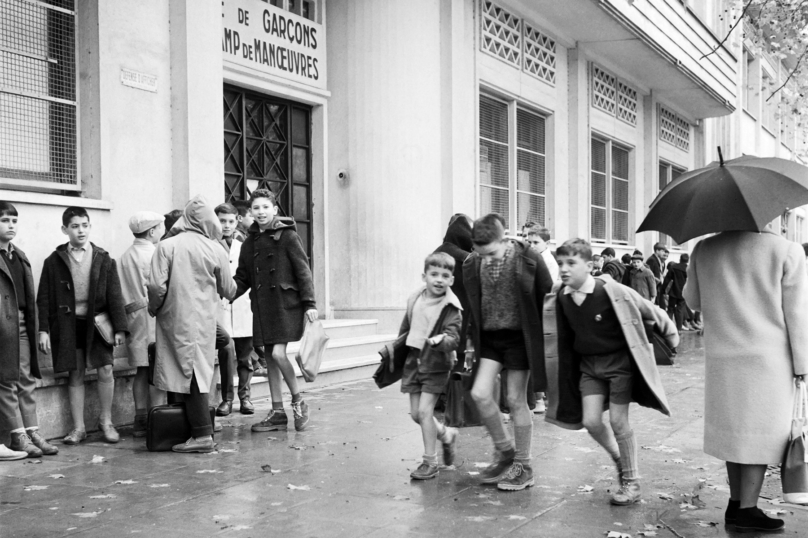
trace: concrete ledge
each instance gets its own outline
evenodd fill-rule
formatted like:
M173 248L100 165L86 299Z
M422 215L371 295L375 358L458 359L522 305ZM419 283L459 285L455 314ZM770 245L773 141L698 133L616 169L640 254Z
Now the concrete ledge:
M106 210L113 210L114 204L108 201L81 197L82 196L69 196L17 190L4 189L0 189L0 198L6 201L36 205L49 205L63 207L68 207L76 205L89 209Z

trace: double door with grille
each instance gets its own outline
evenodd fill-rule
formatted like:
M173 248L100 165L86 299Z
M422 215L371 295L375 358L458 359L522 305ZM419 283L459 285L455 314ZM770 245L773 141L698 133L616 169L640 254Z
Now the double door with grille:
M312 230L311 160L311 108L302 104L244 90L233 86L224 85L224 179L225 201L230 202L249 199L250 193L259 188L269 188L276 196L281 216L293 217L305 249L311 260Z

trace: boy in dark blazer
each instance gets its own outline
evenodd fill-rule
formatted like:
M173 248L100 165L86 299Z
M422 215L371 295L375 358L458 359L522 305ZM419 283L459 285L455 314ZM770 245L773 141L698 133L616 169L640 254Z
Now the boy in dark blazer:
M98 314L107 313L114 333L114 346L123 345L128 331L124 300L116 264L107 252L89 241L91 227L90 218L85 208L68 207L62 217L62 232L69 237L69 242L60 246L45 260L37 297L39 320L39 349L46 353L53 349L53 366L56 373L69 372L68 392L74 429L64 439L64 444L75 445L87 438L84 420L85 372L87 368L96 368L98 377L97 384L100 407L99 426L106 442L117 443L120 437L112 424L112 404L114 392L113 363L113 345L107 344L95 328L95 319Z
M34 343L36 335L36 309L33 278L30 263L23 251L10 242L16 237L18 213L14 205L0 200L0 430L10 430L11 444L9 449L0 444L0 461L58 454L58 448L50 444L39 434L35 399L36 379L41 377Z

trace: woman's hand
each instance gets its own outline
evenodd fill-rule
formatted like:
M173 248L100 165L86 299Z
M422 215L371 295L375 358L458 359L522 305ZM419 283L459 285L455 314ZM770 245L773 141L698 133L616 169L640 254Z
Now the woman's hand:
M313 322L317 320L318 318L318 311L315 309L310 309L312 310L308 310L305 314L306 317L309 322Z
M114 346L119 346L124 345L125 341L125 333L123 332L116 332L114 336Z
M39 332L38 343L39 350L45 353L49 353L51 348L50 343L49 333L45 332Z

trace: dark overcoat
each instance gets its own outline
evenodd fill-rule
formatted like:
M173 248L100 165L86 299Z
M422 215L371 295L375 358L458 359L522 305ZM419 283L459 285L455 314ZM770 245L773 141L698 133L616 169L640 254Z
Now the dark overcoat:
M316 308L312 275L307 256L293 223L276 218L269 229L262 232L256 222L251 226L247 237L242 246L235 278L237 286L236 299L249 290L253 314L253 338L256 345L271 345L296 341L302 337L305 325L304 320L305 312Z
M472 227L470 218L464 214L455 214L452 218L444 238L443 244L434 251L443 252L453 257L455 261L454 278L454 284L450 287L458 299L464 311L468 311L469 307L463 274L463 263L470 254L473 246L471 235ZM457 350L458 357L463 358L466 344L466 339L470 315L464 315ZM463 361L459 361L455 369L461 370L465 367Z
M519 305L522 328L528 354L534 391L543 392L546 387L542 309L544 297L552 288L553 282L541 254L526 246L521 240L513 241L514 253L517 257L516 271L520 289ZM475 350L475 358L479 363L481 346L480 342L481 330L481 285L480 276L481 258L475 251L464 262L463 273L471 318L468 333Z
M20 338L17 296L20 291L15 289L12 277L5 263L0 260L0 382L19 381ZM35 289L30 263L23 251L15 246L12 254L19 257L23 267L26 299L25 318L30 351L30 370L32 375L37 378L41 378L37 356L37 342Z
M75 288L69 266L67 243L59 246L45 261L37 295L37 302L40 331L50 333L54 371L58 373L76 369L76 341ZM87 368L96 368L113 364L113 347L107 344L95 332L93 320L96 315L103 312L109 313L114 332L128 332L124 300L116 264L106 251L92 243L92 259L89 291L85 348Z

